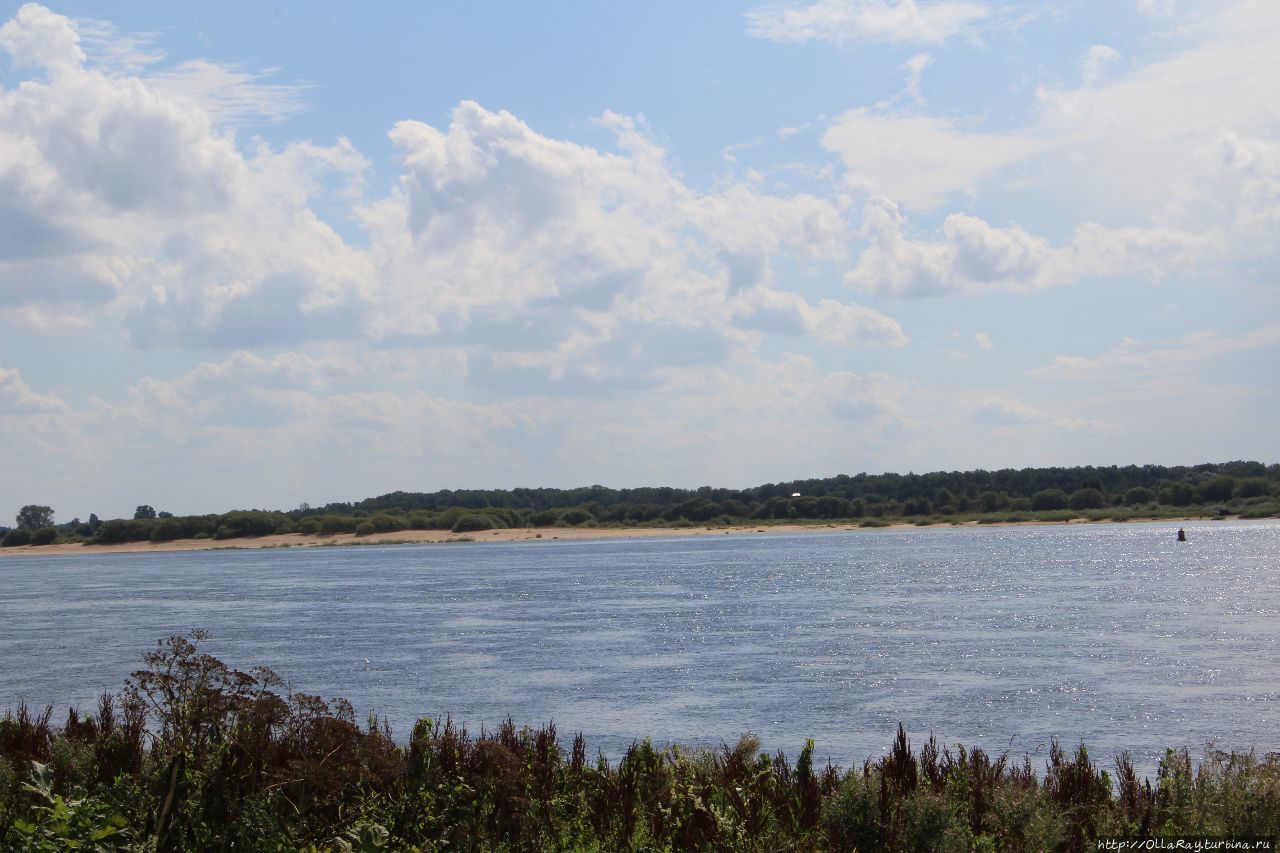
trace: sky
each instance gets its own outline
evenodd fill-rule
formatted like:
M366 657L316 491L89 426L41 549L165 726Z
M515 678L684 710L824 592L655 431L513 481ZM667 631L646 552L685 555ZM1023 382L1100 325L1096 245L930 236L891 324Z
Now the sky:
M0 524L24 504L52 505L59 519L129 516L140 503L180 514L351 501L396 490L650 485L739 487L841 473L1280 459L1280 281L1280 65L1280 6L1272 0L1062 0L1030 4L979 0L589 3L79 2L68 6L0 3Z

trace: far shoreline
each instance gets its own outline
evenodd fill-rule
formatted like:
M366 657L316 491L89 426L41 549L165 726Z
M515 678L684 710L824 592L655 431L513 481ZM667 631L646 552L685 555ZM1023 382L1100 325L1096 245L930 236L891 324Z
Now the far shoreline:
M507 528L461 533L444 530L406 530L358 536L354 534L316 535L297 533L223 539L182 539L156 543L144 541L113 544L65 543L37 546L29 545L0 549L0 556L58 556L118 553L122 554L227 550L251 550L279 548L353 547L378 545L445 544L456 543L565 541L699 537L726 535L770 535L824 532L854 532L935 528L974 528L1075 525L1113 525L1159 522L1172 526L1211 521L1238 521L1240 516L1188 516L1179 518L1135 517L1128 520L1074 518L1061 521L1039 520L983 522L972 520L923 524L896 522L878 526L867 526L846 522L726 525L679 527L575 527Z

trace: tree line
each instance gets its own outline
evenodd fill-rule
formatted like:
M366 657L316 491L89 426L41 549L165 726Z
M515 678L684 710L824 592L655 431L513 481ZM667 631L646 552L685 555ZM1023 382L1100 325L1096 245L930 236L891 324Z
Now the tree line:
M1236 461L1188 466L1094 466L915 473L857 474L765 484L747 489L650 487L618 489L597 485L569 489L535 488L394 492L363 500L287 510L236 510L219 514L180 516L145 505L137 506L133 518L55 523L51 507L28 505L19 510L13 530L1 530L3 546L79 541L105 544L197 538L221 539L289 533L317 535L385 533L413 529L467 532L492 529L563 526L655 526L849 520L869 527L899 519L923 523L952 520L1058 520L1069 517L1125 519L1190 514L1265 517L1280 515L1280 465Z

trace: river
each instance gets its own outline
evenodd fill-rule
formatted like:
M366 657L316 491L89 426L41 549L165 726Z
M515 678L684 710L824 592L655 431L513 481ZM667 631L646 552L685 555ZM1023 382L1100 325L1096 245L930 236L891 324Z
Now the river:
M752 731L768 750L795 755L810 736L819 754L847 767L885 752L900 720L916 745L929 735L1041 762L1054 736L1070 748L1083 741L1104 764L1125 748L1148 773L1166 747L1280 750L1280 521L1190 523L1188 543L1176 543L1172 524L1058 525L715 536L701 538L493 543L19 557L0 559L0 709L27 702L91 708L98 692L118 689L156 639L198 627L212 632L205 648L235 667L271 666L299 691L350 698L360 715L376 710L402 738L419 715L451 716L474 731L511 717L519 724L556 723L563 738L583 731L589 747L615 757L634 738L712 746Z

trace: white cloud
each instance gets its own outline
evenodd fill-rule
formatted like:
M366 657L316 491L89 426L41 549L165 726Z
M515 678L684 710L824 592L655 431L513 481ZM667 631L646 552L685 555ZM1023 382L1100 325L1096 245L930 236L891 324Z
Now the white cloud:
M1280 19L1273 4L1259 0L1242 0L1198 12L1184 27L1167 35L1165 51L1153 60L1121 70L1116 48L1095 44L1081 60L1081 88L1038 88L1029 121L996 127L991 115L947 116L905 111L891 104L852 110L836 118L822 136L823 147L841 157L847 186L861 196L884 195L907 210L925 214L958 202L1021 198L1061 216L1104 223L1115 232L1127 228L1207 233L1225 248L1234 236L1248 242L1272 224L1277 206L1269 202L1273 140L1280 134L1280 114L1264 105L1280 100L1280 76L1274 72L1274 46L1280 39Z
M834 274L846 258L849 228L838 205L812 195L774 196L749 179L698 191L681 180L640 120L607 112L597 121L615 135L611 151L541 135L512 114L462 102L444 130L419 121L400 121L389 134L400 155L401 178L389 196L367 199L364 176L370 164L346 141L241 148L226 124L285 115L298 107L296 88L266 85L260 76L198 60L156 71L143 38L122 41L105 64L86 58L75 22L33 5L3 27L0 46L48 73L0 93L0 207L0 284L10 322L48 326L46 306L57 303L67 319L109 316L135 346L233 349L347 339L461 351L477 384L596 392L612 383L651 385L669 366L722 360L736 349L755 347L766 328L784 333L783 315L793 315L795 333L824 343L894 345L906 340L895 320L872 310L827 299L812 304L775 281L773 266L782 257L804 271ZM346 205L368 236L368 248L350 244L315 212L322 195L328 210ZM112 45L113 29L96 23L93 43Z
M1176 0L1135 0L1136 5L1143 14L1153 17L1162 16L1168 16L1174 13L1176 6Z
M993 342L989 334L985 332L977 332L974 337L975 341L978 347L983 350L991 350L994 346Z
M994 428L1017 427L1032 425L1041 425L1064 431L1095 431L1107 429L1107 425L1102 422L1058 415L1022 400L996 394L981 394L971 402L971 420L977 425Z
M1105 80L1111 67L1119 60L1120 54L1113 48L1107 45L1093 45L1085 53L1081 60L1081 79L1084 87L1092 87Z
M155 32L137 33L122 33L112 21L78 18L75 22L75 28L81 43L87 50L89 64L110 74L136 74L164 60L167 54L156 45L160 34Z
M618 150L609 152L543 136L512 115L465 102L456 109L446 132L421 122L400 122L390 135L401 151L403 175L396 193L365 208L362 217L374 240L370 256L378 268L378 304L389 308L377 315L375 329L381 336L526 353L480 362L487 380L536 388L535 374L563 389L582 386L590 374L573 364L595 364L593 387L632 374L636 365L682 362L686 355L714 360L726 353L739 321L759 332L761 300L747 311L736 293L774 293L772 259L785 256L806 264L836 264L844 258L848 228L834 204L810 195L772 196L748 184L729 184L711 193L692 190L669 169L663 151L634 119L607 113L600 123L614 132ZM845 341L894 342L902 332L884 315L846 306L811 306L792 294L779 295L795 322L771 327ZM605 368L599 358L618 359L622 371Z
M970 129L953 119L937 116L884 113L861 107L839 116L821 137L822 146L840 157L846 169L845 182L862 193L884 195L913 210L932 210L944 204L954 193L972 193L1003 169L1042 150L1044 143L1030 135L1018 132L987 132Z
M907 72L907 76L904 88L904 93L918 103L922 103L923 99L920 89L923 72L933 63L933 57L928 53L920 53L913 56L900 67Z
M47 414L64 412L68 407L55 395L43 395L32 391L22 379L18 370L0 367L0 416Z
M251 120L282 121L304 111L307 107L306 96L307 86L269 81L272 72L252 72L203 60L190 60L170 69L150 75L148 83L161 93L193 100L216 124L241 123Z
M1274 46L1280 37L1280 20L1273 3L1241 0L1215 8L1196 19L1184 37L1196 40L1184 49L1087 88L1059 91L1043 88L1038 94L1041 111L1034 132L1052 142L1064 185L1053 189L1117 206L1116 196L1124 195L1130 209L1158 210L1185 183L1187 161L1225 127L1240 136L1273 136L1280 128L1280 115L1259 105L1280 99L1280 75L1274 74Z
M941 240L913 239L907 234L908 220L890 200L874 196L864 207L862 232L869 242L844 280L851 285L885 297L914 298L999 290L1030 292L1095 276L1138 275L1157 279L1219 249L1220 236L1213 234L1198 234L1176 229L1106 228L1096 223L1079 225L1069 246L1053 247L1046 239L1032 234L1016 224L998 228L967 214L950 214L943 222Z
M262 146L249 158L239 152L231 135L216 130L205 108L195 100L172 93L148 78L111 75L86 67L74 23L41 7L27 6L0 31L0 44L14 57L46 69L49 75L0 92L0 188L0 220L9 226L0 240L0 290L11 304L110 302L137 344L148 346L169 343L219 346L348 334L359 318L362 288L372 273L359 256L307 207L322 172L337 170L356 183L365 163L345 142L326 148L303 142L276 153Z
M1272 139L1243 136L1223 128L1197 152L1195 179L1185 190L1186 196L1175 203L1178 217L1208 228L1223 222L1235 238L1235 249L1246 256L1274 251L1273 237L1280 229L1280 144Z
M1147 343L1127 338L1111 350L1093 357L1063 355L1055 357L1050 364L1029 371L1030 375L1079 382L1117 381L1128 382L1150 376L1181 374L1189 368L1202 366L1219 355L1280 346L1280 325L1272 324L1237 335L1227 335L1217 332L1201 332L1170 341Z
M75 30L69 20L33 3L28 3L20 8L14 18L0 28L0 44L10 55L18 67L42 68L53 74L75 72L86 59Z
M937 44L959 35L973 34L992 14L986 3L949 0L938 2L920 2L908 0L818 0L807 4L784 4L761 7L746 13L749 34L755 37L782 42L827 41L839 44L858 41Z
M908 341L897 321L877 311L859 305L842 303L831 299L823 299L816 305L812 305L798 295L758 287L743 293L738 300L737 322L745 328L793 336L811 336L824 343L839 345L866 344L901 346Z

